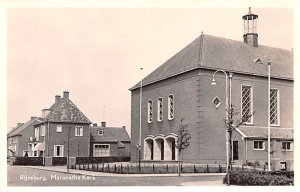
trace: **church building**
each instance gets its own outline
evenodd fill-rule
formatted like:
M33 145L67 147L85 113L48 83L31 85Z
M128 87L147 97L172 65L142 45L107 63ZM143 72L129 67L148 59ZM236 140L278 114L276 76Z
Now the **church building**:
M228 95L226 91L229 86L226 80L232 78L230 87L231 101L237 113L235 118L239 119L255 112L244 124L234 130L232 136L232 156L234 164L240 164L256 163L262 165L268 161L268 121L270 121L271 131L271 161L272 169L280 169L280 162L286 162L287 169L293 169L293 143L294 139L293 132L293 91L294 87L293 68L293 51L263 45L259 44L257 29L258 15L252 13L249 7L249 12L243 16L244 26L243 41L239 41L202 34L142 80L142 87L140 82L131 88L131 161L139 161L138 144L141 139L141 150L140 157L143 162L171 162L177 160L177 151L175 144L181 120L188 125L188 129L191 134L190 146L184 150L184 162L197 163L215 163L226 164L226 130L224 121L226 111ZM270 91L268 91L268 61L271 65L270 78ZM216 85L211 84L213 78ZM270 95L270 111L268 106ZM141 121L141 133L140 130L140 119ZM140 98L142 94L141 107Z

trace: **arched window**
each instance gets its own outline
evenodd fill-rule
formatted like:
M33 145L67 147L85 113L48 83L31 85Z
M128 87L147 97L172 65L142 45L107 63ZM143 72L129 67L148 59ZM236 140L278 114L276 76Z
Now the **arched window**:
M148 103L148 110L147 119L148 123L151 123L153 120L153 104L152 100L149 100Z
M163 119L163 98L159 97L161 98L158 98L157 107L157 121L162 121Z

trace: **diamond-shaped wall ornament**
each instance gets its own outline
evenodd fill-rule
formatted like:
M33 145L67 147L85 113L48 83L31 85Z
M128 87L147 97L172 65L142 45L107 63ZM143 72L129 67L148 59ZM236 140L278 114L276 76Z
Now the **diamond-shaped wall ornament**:
M220 106L222 102L221 101L218 97L217 95L212 101L213 105L217 108Z

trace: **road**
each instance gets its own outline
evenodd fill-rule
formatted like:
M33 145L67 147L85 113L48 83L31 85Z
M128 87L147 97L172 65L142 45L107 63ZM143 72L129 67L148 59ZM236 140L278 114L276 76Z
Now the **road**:
M24 167L14 166L7 166L8 174L7 180L8 182L8 186L173 186L196 185L200 186L217 185L221 185L223 176L219 175L195 176L183 176L179 177L169 176L159 176L143 177L137 176L133 177L103 176L98 176L96 177L76 174L68 173L64 173L37 169Z

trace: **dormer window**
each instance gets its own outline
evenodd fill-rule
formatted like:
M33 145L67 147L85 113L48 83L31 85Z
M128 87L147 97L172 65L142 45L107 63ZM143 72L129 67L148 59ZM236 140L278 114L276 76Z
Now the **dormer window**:
M102 130L98 130L98 135L103 135L104 131Z
M261 58L259 57L255 59L254 58L253 62L258 64L262 64Z

